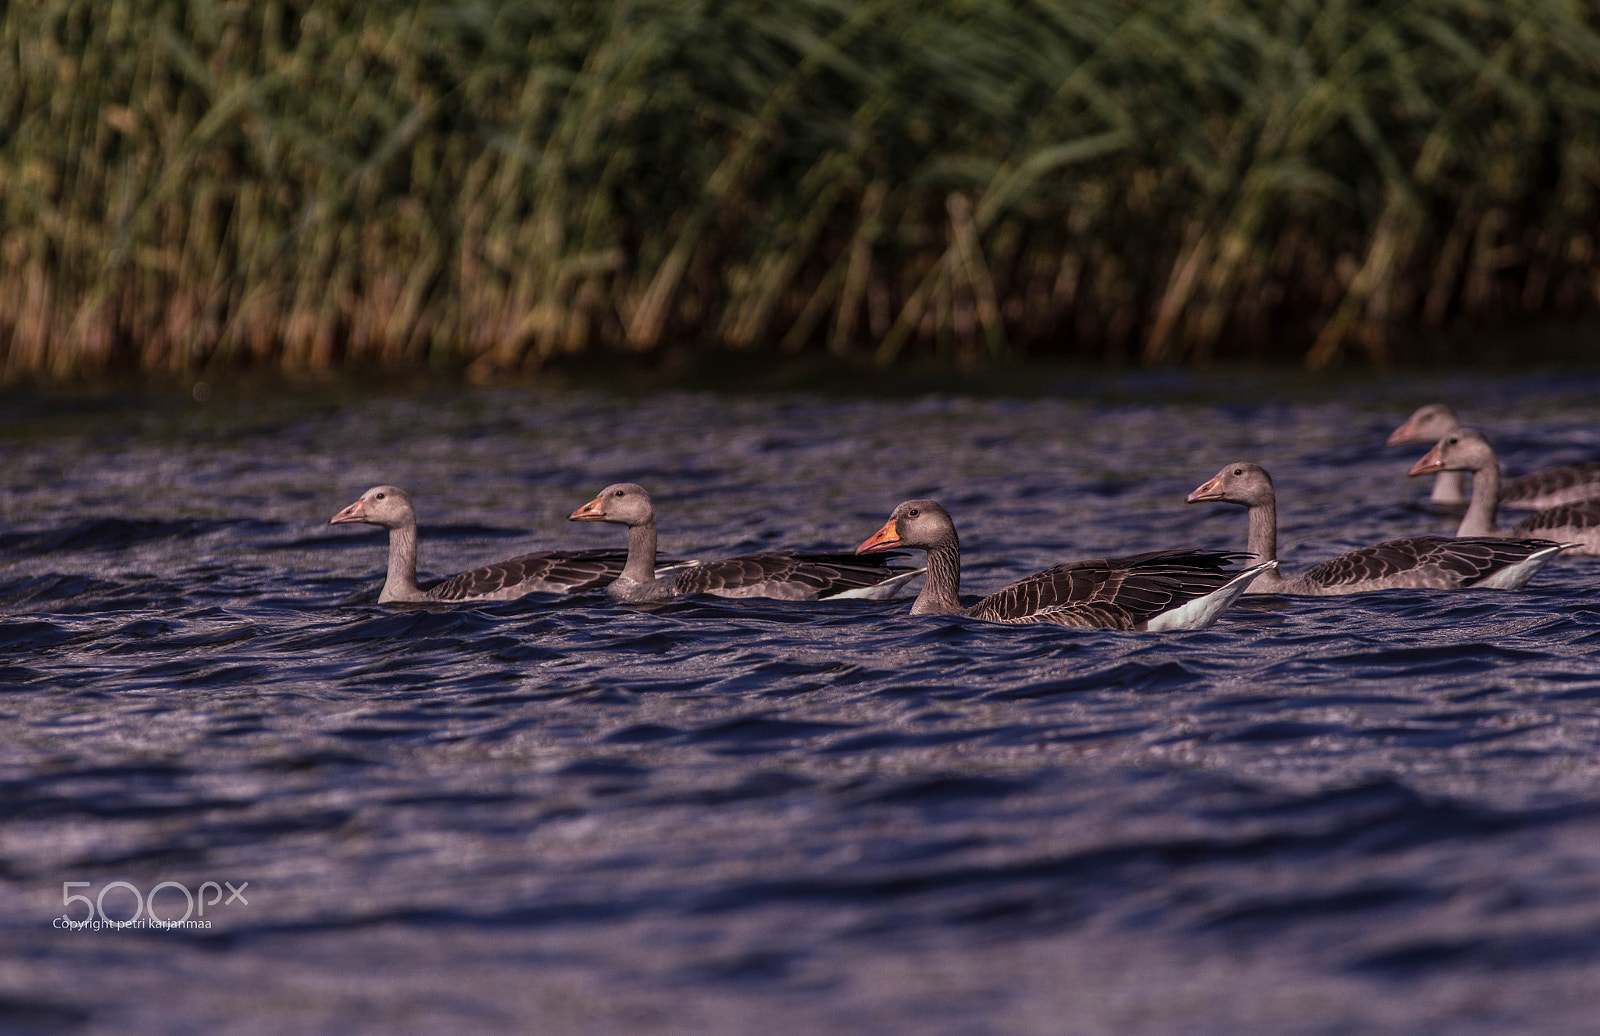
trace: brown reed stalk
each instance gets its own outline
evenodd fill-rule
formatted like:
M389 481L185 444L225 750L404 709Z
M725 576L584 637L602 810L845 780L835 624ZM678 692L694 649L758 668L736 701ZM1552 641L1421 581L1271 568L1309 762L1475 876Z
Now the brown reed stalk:
M255 5L218 0L26 0L0 8L0 379L67 378L119 370L214 372L238 368L435 367L499 378L576 353L658 350L667 342L759 352L821 350L893 364L909 356L1122 358L1161 363L1272 356L1324 367L1354 358L1380 364L1423 353L1419 331L1595 308L1600 287L1600 14L1571 0L1341 0L930 2L617 0L577 6L544 0L273 0Z

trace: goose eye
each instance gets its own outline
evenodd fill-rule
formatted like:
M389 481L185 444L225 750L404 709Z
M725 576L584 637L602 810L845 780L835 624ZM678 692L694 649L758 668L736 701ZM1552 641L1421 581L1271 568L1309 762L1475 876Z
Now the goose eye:
M1459 442L1459 437L1455 436L1452 436L1446 441L1450 444L1455 444Z
M1242 476L1243 472L1242 468L1236 468L1232 474L1236 476Z
M917 517L919 514L919 509L913 508L907 511L907 517Z
M625 491L619 489L614 492L614 497L621 497L625 496Z
M386 494L382 493L377 493L374 499L379 500L385 499Z

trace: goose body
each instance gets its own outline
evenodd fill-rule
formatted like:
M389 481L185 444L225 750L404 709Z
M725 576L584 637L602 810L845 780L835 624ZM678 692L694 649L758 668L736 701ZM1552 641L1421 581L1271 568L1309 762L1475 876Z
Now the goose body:
M1504 496L1499 491L1500 475L1498 462L1487 439L1475 429L1461 428L1444 435L1411 470L1412 475L1451 470L1471 477L1471 499L1457 533L1462 536L1482 536L1539 537L1562 542L1574 553L1600 555L1600 499L1561 504L1536 511L1505 532L1498 526L1498 511Z
M1600 461L1586 461L1544 469L1501 483L1498 492L1498 506L1520 510L1538 510L1600 498ZM1387 445L1434 443L1463 427L1450 407L1435 403L1420 407L1388 437ZM1469 471L1447 469L1438 471L1430 500L1438 505L1461 506L1468 502Z
M1469 588L1520 589L1563 545L1541 539L1510 540L1485 536L1461 537L1417 536L1391 540L1347 552L1320 563L1291 579L1269 570L1247 592L1322 596L1361 593L1400 588L1454 589ZM1248 508L1248 552L1261 560L1275 560L1277 527L1275 494L1269 473L1257 464L1240 462L1229 465L1188 495L1187 502L1214 501L1240 504Z
M573 521L602 521L627 526L629 537L626 566L607 587L607 593L629 602L660 601L687 594L701 593L733 598L768 598L797 601L849 598L887 600L923 570L891 567L888 559L861 559L850 553L764 552L690 563L658 575L655 568L657 523L651 500L644 488L630 482L611 485L568 517Z
M928 559L926 581L909 614L962 614L988 621L1013 624L1046 623L1075 627L1154 631L1205 628L1260 574L1276 566L1269 561L1241 570L1227 568L1240 554L1197 550L1162 550L1125 557L1061 564L1015 582L967 608L960 601L960 550L955 526L946 509L932 500L913 500L900 503L883 526L856 549L861 554L904 548L924 549Z
M454 575L424 590L418 587L416 574L418 550L417 524L412 501L404 490L391 485L370 488L354 503L337 513L328 524L373 524L389 530L388 572L378 599L380 603L402 602L406 603L511 600L536 592L572 593L606 585L622 572L626 556L620 551L585 550L530 553Z

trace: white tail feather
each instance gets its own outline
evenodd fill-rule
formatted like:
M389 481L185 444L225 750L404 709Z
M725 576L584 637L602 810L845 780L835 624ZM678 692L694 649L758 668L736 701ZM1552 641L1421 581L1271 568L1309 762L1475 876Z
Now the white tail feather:
M1214 623L1219 615L1246 590L1252 581L1263 572L1277 567L1277 561L1269 561L1248 568L1222 586L1208 594L1189 601L1178 607L1154 616L1145 624L1145 629L1151 631L1194 630L1203 629Z
M1562 543L1537 552L1516 564L1508 566L1477 582L1472 584L1470 588L1513 590L1519 589L1526 585L1537 572L1550 560L1565 550L1584 545L1580 543Z
M903 586L913 578L925 572L926 568L920 568L892 576L874 585L852 589L827 596L826 600L851 599L860 599L880 601L889 600L895 597Z

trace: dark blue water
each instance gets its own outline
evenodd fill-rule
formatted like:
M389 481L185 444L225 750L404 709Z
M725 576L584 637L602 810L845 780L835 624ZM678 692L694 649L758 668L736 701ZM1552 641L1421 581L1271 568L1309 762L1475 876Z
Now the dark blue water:
M1403 591L1347 599L1250 601L1208 631L1152 636L905 616L907 604L683 601L642 611L597 596L433 609L378 607L383 539L323 523L373 483L408 486L421 511L423 566L433 577L535 548L619 546L620 530L561 520L609 481L639 480L657 497L664 551L692 556L770 547L853 548L906 496L938 497L961 525L968 591L983 592L1055 561L1172 546L1243 546L1243 511L1182 498L1229 460L1259 460L1277 476L1287 572L1367 541L1449 527L1419 507L1428 487L1402 475L1425 448L1383 449L1384 436L1418 403L1441 397L1491 433L1510 471L1600 454L1600 379L1377 383L1276 402L1272 383L1065 382L1045 397L869 399L492 392L99 400L93 406L14 399L0 410L0 1031L718 1033L1584 1033L1600 1023L1600 561L1562 558L1520 593ZM83 894L120 919L161 884L156 911L175 918L197 894L209 927L63 930L52 919L86 916Z

